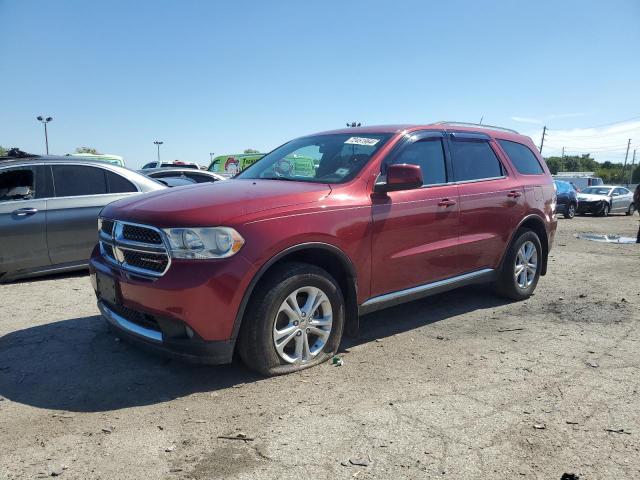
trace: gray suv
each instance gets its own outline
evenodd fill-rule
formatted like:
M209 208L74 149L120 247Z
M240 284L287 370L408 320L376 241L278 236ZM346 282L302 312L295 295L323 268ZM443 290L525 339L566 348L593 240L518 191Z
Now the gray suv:
M96 230L97 218L102 208L109 203L128 196L162 189L167 187L151 179L131 170L102 162L95 162L67 157L37 156L19 152L7 157L0 157L0 282L49 273L86 268L92 248L97 242Z

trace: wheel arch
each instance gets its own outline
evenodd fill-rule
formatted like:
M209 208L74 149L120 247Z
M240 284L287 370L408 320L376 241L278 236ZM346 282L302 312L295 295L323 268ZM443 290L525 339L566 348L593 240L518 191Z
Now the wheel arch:
M510 246L514 240L517 231L523 228L529 229L535 232L539 237L542 249L542 262L541 275L546 275L549 249L549 242L548 235L544 220L540 217L538 215L532 214L521 220L521 221L515 229L509 241L508 245ZM506 248L500 265L501 269L504 261L508 247Z
M350 335L356 335L358 328L357 282L356 271L348 255L336 246L322 242L310 242L291 246L275 255L262 265L251 281L244 294L236 315L231 340L235 345L248 304L256 288L267 273L280 264L293 261L307 263L320 267L332 275L341 288L345 301L345 334Z

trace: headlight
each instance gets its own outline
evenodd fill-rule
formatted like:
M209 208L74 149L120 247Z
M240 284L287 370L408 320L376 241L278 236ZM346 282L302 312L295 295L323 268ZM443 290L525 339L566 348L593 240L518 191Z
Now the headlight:
M171 250L172 258L195 259L227 258L238 252L244 244L244 240L240 234L232 228L226 227L207 227L205 228L178 228L164 229L164 232L168 238Z

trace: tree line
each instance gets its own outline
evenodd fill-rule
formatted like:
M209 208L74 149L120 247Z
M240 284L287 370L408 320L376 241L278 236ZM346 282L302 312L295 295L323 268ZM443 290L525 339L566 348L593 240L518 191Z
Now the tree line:
M599 162L592 158L590 154L584 154L582 155L576 155L560 157L556 156L546 157L545 160L552 174L565 171L573 172L582 171L595 172L595 176L602 178L605 184L624 183L640 183L640 165L631 166L628 162L625 170L623 163L613 163L609 161Z

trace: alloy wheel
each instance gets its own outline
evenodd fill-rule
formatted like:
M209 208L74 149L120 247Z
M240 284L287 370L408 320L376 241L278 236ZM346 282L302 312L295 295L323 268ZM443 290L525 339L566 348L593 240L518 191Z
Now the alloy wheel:
M323 350L330 336L333 320L331 304L327 295L321 289L311 286L307 286L297 289L287 296L281 305L274 319L273 332L273 340L276 351L281 358L288 363L306 363L310 361Z
M538 266L538 255L537 250L533 242L529 241L525 241L518 250L515 261L514 274L515 281L519 288L524 289L528 288L533 282L535 278Z

